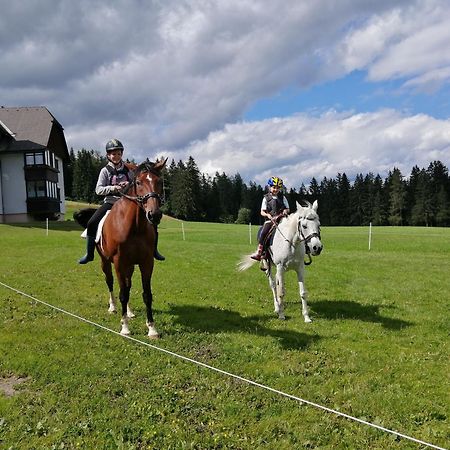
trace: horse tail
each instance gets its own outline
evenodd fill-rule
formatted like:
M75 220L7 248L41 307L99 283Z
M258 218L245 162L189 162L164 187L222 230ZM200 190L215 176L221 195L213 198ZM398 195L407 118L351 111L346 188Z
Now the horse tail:
M86 208L81 210L73 212L73 217L76 222L84 228L86 228L89 220L95 212L97 208Z
M237 262L237 269L239 272L244 271L250 268L256 261L249 256L251 255L244 255L239 262L238 264Z

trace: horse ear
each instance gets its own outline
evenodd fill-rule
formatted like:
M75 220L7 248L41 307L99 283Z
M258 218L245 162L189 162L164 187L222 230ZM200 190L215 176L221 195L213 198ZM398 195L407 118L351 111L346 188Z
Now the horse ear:
M318 202L319 201L315 200L312 206L312 209L317 212L318 206Z
M297 210L299 210L303 207L298 203L300 202L296 201L296 206Z
M165 160L162 156L161 160L157 159L156 164L155 162L154 169L161 171L164 167L165 166L168 159L169 158L165 158Z

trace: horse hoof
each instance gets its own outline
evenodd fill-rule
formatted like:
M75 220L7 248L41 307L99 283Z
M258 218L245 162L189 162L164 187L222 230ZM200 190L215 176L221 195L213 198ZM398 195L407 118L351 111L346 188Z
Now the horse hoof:
M281 320L285 320L286 318L284 314L283 315L279 315L279 319Z
M127 317L130 318L135 318L136 317L134 313L127 313Z
M305 323L311 323L312 321L309 317L305 317L304 319Z
M116 314L117 313L116 309L108 309L108 313L111 314Z
M148 338L152 340L156 340L160 339L160 335L157 333L155 334L148 334Z
M124 336L129 336L131 334L129 329L126 325L124 328L123 326L120 332L121 335Z

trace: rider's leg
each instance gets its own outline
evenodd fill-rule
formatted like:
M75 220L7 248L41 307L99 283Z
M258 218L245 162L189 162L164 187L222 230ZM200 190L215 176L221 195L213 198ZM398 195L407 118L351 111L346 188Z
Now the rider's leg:
M98 226L99 222L108 210L112 208L112 204L104 203L97 209L88 222L87 227L87 251L85 255L79 260L79 264L86 264L94 259L95 247L95 239Z
M83 257L79 259L78 263L81 264L85 264L91 261L93 261L94 257L95 247L95 237L90 236L88 235L86 239L87 245L87 249L86 253Z
M154 258L159 261L164 261L165 259L165 257L159 253L158 248L158 234L157 225L154 225L155 233L155 239L154 254Z
M261 260L264 249L264 242L268 233L271 228L272 224L271 221L266 221L264 224L260 234L259 243L256 252L249 256L253 259L259 261Z

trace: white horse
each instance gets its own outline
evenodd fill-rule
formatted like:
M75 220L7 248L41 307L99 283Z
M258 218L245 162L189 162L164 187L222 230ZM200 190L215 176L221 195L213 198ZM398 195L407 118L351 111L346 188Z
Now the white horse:
M272 244L269 247L269 257L262 261L262 269L266 271L269 278L269 283L273 293L274 309L280 319L285 319L284 310L284 297L285 293L284 278L284 273L289 270L295 270L297 274L302 310L305 322L311 322L307 302L307 293L304 282L304 276L305 256L315 256L320 254L323 248L320 237L320 224L317 212L318 204L317 199L312 205L307 201L305 208L296 201L297 211L285 218L277 225ZM251 259L250 255L245 255L238 264L238 270L243 271L252 266L256 261ZM277 267L275 279L271 270L272 264Z

